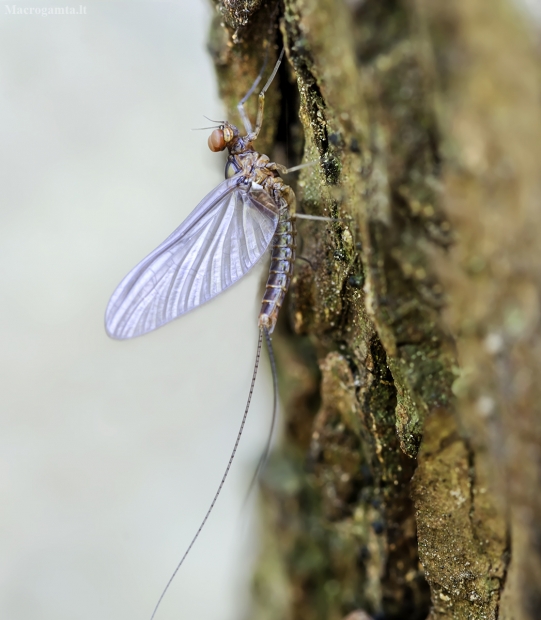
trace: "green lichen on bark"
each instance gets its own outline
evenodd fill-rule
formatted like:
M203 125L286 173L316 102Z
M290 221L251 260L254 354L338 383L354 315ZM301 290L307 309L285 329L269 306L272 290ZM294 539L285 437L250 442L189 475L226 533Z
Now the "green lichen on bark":
M532 206L539 184L539 158L527 159L541 149L541 126L535 112L539 73L529 38L519 38L523 24L503 0L488 8L478 0L453 0L444 7L425 2L310 0L239 2L219 2L211 39L220 85L230 116L262 65L267 41L273 59L283 43L288 60L268 97L260 150L286 163L287 150L319 165L304 169L295 185L299 210L341 219L332 223L299 222L304 262L298 261L289 297L288 321L283 321L276 339L281 369L280 383L287 412L284 442L271 461L263 481L264 542L256 577L253 618L291 620L359 618L415 619L536 618L541 572L538 529L540 472L538 466L521 469L515 457L501 458L502 449L526 447L533 462L540 462L541 438L536 390L541 360L525 336L539 341L539 273L531 267L531 256L541 237L539 215ZM506 50L512 50L528 70L520 78L505 59ZM517 411L522 426L518 432L510 422ZM505 249L505 261L497 261L496 244ZM523 119L536 119L529 134ZM509 481L516 482L520 492L509 492ZM518 221L513 221L512 208L519 204ZM504 157L505 143L512 144L511 155Z

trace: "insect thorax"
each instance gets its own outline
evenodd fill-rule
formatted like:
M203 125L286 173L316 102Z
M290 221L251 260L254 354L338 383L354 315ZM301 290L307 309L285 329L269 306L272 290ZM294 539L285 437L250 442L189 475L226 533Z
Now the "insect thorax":
M236 174L242 172L244 177L248 180L264 185L266 179L278 176L276 170L276 165L270 163L270 159L267 155L261 154L253 150L249 150L241 153L232 153L229 155L225 170L225 175L227 179Z

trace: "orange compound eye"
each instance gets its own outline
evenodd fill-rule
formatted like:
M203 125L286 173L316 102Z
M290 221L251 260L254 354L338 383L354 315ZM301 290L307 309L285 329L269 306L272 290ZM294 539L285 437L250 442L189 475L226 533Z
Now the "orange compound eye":
M224 131L221 129L215 129L211 134L208 139L208 146L211 151L216 152L222 151L226 148L226 143L224 137Z

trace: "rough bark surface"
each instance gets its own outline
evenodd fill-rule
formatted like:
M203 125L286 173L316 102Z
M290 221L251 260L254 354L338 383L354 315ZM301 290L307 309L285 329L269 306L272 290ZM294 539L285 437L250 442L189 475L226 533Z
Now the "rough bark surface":
M268 57L269 70L283 44L287 60L268 94L263 133L256 146L281 164L319 161L293 181L300 211L343 219L337 223L299 223L303 243L290 294L288 312L275 339L281 366L281 389L287 413L284 440L265 473L263 508L265 538L255 581L252 620L471 619L530 620L541 617L541 370L540 288L541 284L541 98L539 56L533 28L510 0L451 0L443 4L422 0L258 0L215 0L216 16L209 39L230 121L237 122L236 107Z

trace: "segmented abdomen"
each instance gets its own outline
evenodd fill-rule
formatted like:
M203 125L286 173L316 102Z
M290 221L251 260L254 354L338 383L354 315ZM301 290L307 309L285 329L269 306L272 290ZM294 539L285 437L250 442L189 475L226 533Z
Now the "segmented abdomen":
M296 233L294 220L287 205L281 208L277 228L271 243L271 258L270 269L258 321L259 327L265 327L270 334L274 330L279 312L291 280L295 255L295 239Z

